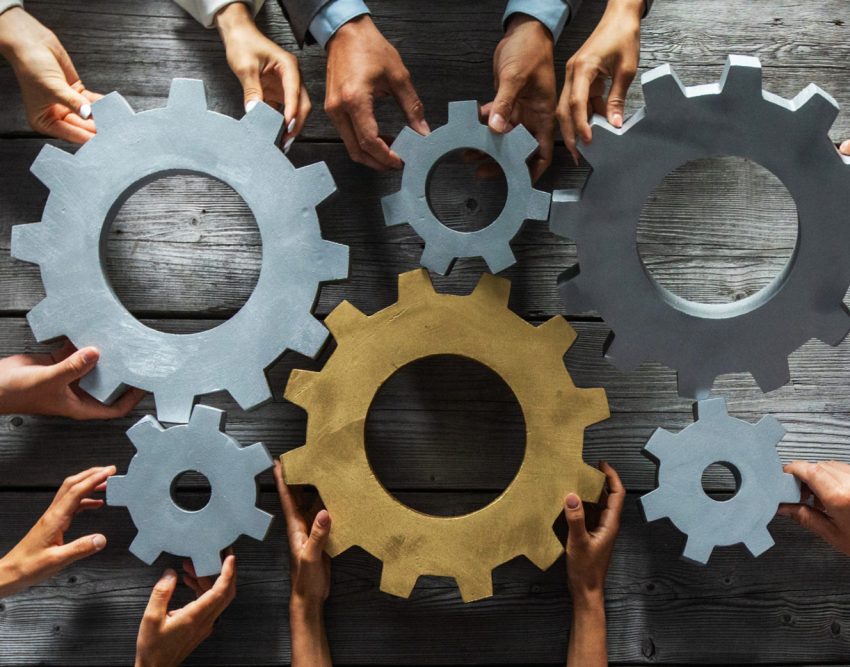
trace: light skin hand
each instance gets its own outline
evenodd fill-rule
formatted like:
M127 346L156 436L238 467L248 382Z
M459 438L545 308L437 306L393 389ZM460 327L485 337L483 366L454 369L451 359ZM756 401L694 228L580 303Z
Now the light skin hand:
M510 17L505 35L496 47L493 60L495 100L481 108L490 128L496 133L505 133L518 124L523 124L538 141L539 149L528 161L533 180L537 180L552 161L555 121L556 95L552 34L541 22L524 14L517 13Z
M850 555L850 465L842 462L828 461L813 463L802 461L794 461L784 466L785 472L792 474L803 483L801 503L780 505L778 514L789 517L811 532L817 535L843 553ZM806 504L811 497L812 505Z
M14 7L0 14L0 52L11 64L19 84L28 122L35 131L74 143L84 143L96 134L94 122L90 119L91 104L102 96L87 90L81 81L69 56L55 34L40 23L21 7Z
M843 155L850 156L850 140L845 140L840 146L840 151Z
M64 539L64 533L68 531L76 514L83 511L99 509L105 502L101 499L91 497L95 492L104 490L107 478L117 471L114 466L92 468L65 479L49 507L23 539L7 554L0 561L0 597L4 597L21 591L50 578L72 563L101 551L106 545L106 537L101 534L86 535L68 543Z
M564 87L557 107L557 117L566 146L578 164L577 137L587 144L593 140L589 120L593 113L603 114L614 127L621 127L624 119L624 106L628 89L636 73L640 48L640 22L644 9L644 0L609 0L605 12L596 28L584 44L567 62ZM605 97L606 79L611 79L611 88Z
M216 14L215 21L225 46L227 62L243 87L245 110L249 111L261 100L283 113L287 129L286 149L301 130L311 110L311 103L306 89L303 85L298 61L293 55L265 36L257 27L250 9L243 2L234 2L226 6Z
M608 487L594 513L598 515L598 521L588 522L583 504L578 496L572 493L567 496L565 510L569 531L566 548L566 558L569 589L573 600L573 612L568 651L567 665L587 667L607 666L607 639L604 604L604 585L619 527L625 496L625 490L617 473L611 466L604 462L598 467L606 474Z
M190 563L184 563L184 581L195 593L198 598L182 608L168 611L168 606L177 584L177 574L173 569L166 570L153 589L141 622L137 642L135 667L178 667L196 647L212 634L215 622L236 596L236 571L235 556L229 553L223 562L221 572L215 581L210 578L197 578Z
M325 110L336 127L352 159L377 170L400 169L403 162L380 135L373 107L379 97L392 96L404 113L411 128L423 135L430 131L424 116L424 108L413 86L409 72L404 65L398 52L382 35L367 14L346 23L332 36L327 45L328 59Z
M99 357L98 350L90 347L77 350L67 342L63 347L49 354L14 355L0 360L0 414L34 414L64 416L76 419L107 419L125 416L144 397L144 391L131 388L110 406L104 405L78 387L78 381L95 367Z
M330 592L330 559L325 550L331 527L331 519L326 509L320 509L312 520L300 508L300 489L286 485L280 461L274 461L274 475L286 523L287 536L290 550L290 574L291 584L290 617L293 667L329 667L332 663L323 618L323 605Z

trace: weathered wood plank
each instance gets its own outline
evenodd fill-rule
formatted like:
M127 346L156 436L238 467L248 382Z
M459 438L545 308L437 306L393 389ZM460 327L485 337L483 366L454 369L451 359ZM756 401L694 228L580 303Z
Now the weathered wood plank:
M778 519L771 526L778 544L760 559L752 559L740 546L718 550L708 567L699 567L678 559L684 540L666 521L645 525L630 495L609 576L607 598L610 655L613 663L773 663L842 661L849 652L850 597L839 573L846 568L846 559L786 520ZM570 612L562 559L544 574L522 558L495 570L495 597L464 606L451 580L423 577L409 602L377 592L380 563L356 548L334 560L332 593L326 609L331 648L338 664L539 664L563 663ZM108 508L94 515L81 515L74 524L74 535L104 530L110 541L105 552L70 568L54 579L0 603L0 665L130 664L139 620L156 576L167 565L177 565L177 559L164 556L148 569L126 551L135 531L124 509ZM188 664L282 664L290 659L286 606L288 583L286 547L279 518L265 543L244 539L237 544L239 594L210 639L193 656ZM48 504L51 493L0 493L0 551L9 549ZM455 511L465 511L480 499L474 494L455 494L450 500ZM266 492L260 505L279 515L274 495ZM428 505L428 494L419 494L421 504Z

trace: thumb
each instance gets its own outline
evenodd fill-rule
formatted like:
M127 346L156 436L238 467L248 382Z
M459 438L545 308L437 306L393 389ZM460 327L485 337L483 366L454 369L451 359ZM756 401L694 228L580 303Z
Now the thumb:
M99 353L96 348L91 347L87 347L75 352L63 360L46 368L48 375L51 379L61 379L68 383L75 381L84 376L93 369L99 358Z
M615 127L619 128L623 124L625 109L625 102L628 90L634 78L635 74L634 69L630 67L620 67L615 73L608 96L606 114L608 122Z
M312 562L318 562L321 558L329 537L331 522L329 513L323 509L317 514L312 526L309 537L304 548L304 552L305 560Z
M565 514L568 526L567 551L571 547L569 546L578 544L586 540L588 535L585 522L585 515L582 502L576 494L571 493L566 497L565 508Z
M88 119L91 115L91 104L88 98L87 98L71 86L63 83L58 85L57 89L54 89L53 93L60 103L64 105L84 119Z
M61 569L69 565L74 562L92 555L102 550L106 545L106 539L104 535L100 534L95 534L82 537L61 546L54 547L53 551Z
M827 515L807 505L801 504L783 504L779 506L778 514L791 518L805 529L820 537L826 541L831 543L835 535L835 526Z
M177 577L175 570L169 568L165 571L152 590L150 598L144 614L145 619L160 620L166 616L168 609L168 605L176 587Z
M244 102L244 107L246 112L250 112L255 107L257 103L263 100L263 92L261 83L259 70L253 67L241 71L237 75L243 88Z
M508 72L500 72L497 93L491 108L488 123L491 130L498 133L504 133L509 131L514 104L524 82L519 78Z
M842 154L850 156L850 140L845 140L840 146L840 151Z

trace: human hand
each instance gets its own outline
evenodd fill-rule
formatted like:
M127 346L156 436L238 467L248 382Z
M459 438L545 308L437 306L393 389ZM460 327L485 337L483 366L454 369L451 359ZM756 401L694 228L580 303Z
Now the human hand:
M424 116L424 108L413 86L409 72L405 67L398 52L381 34L368 15L363 15L341 26L327 43L328 59L325 110L332 120L345 144L351 159L377 170L401 169L402 161L381 136L374 113L375 99L390 95L394 97L414 130L424 135L431 132Z
M625 99L630 85L637 71L640 47L640 22L644 9L644 0L609 0L605 11L596 28L584 44L567 62L565 83L557 109L557 116L566 146L577 163L576 136L586 143L591 143L592 135L589 119L594 112L605 116L612 126L621 127L623 123ZM604 95L607 78L613 79L606 99Z
M74 562L102 550L106 544L106 537L101 534L86 535L66 544L63 535L70 527L75 515L83 511L98 509L104 505L104 500L90 497L95 491L104 491L107 478L116 472L115 466L95 467L65 479L49 507L23 539L7 554L0 561L0 598L15 593L48 579Z
M48 29L20 7L13 7L0 14L0 52L11 64L19 84L27 118L32 128L38 132L71 142L84 143L95 135L95 123L90 119L91 104L102 96L87 90L81 81L68 54L54 33Z
M537 180L552 161L556 100L552 34L541 22L525 14L517 13L510 17L505 35L496 47L493 59L494 81L496 96L492 102L482 107L482 113L488 117L488 125L494 132L505 133L521 122L538 141L539 148L529 161L529 166L533 180Z
M781 504L777 514L789 517L811 532L819 536L841 552L850 555L850 464L834 461L812 463L804 461L794 461L784 466L785 472L790 473L803 482L801 500L800 504ZM806 503L811 497L812 505Z
M245 111L250 111L260 100L283 112L286 128L284 150L287 151L302 128L311 110L311 103L306 89L302 84L300 69L296 57L265 36L257 27L248 6L241 2L232 2L216 14L215 21L225 46L227 62L243 86Z
M134 388L129 390L110 406L104 405L78 387L78 380L93 369L99 358L98 350L89 347L78 350L68 341L63 347L48 354L18 354L0 360L0 414L18 413L65 416L74 419L107 419L125 416L144 396L144 391Z
M840 144L840 148L839 149L842 154L846 156L850 156L850 140L845 140L844 142Z
M625 497L625 490L617 472L607 463L603 462L598 466L607 477L608 492L604 493L597 508L598 519L590 530L586 522L585 512L580 498L574 493L568 494L565 505L565 513L569 530L566 548L566 559L569 589L574 597L603 594L605 580L618 531Z
M211 635L216 620L234 599L236 592L236 573L235 556L231 553L224 559L221 572L215 581L208 577L198 579L190 563L184 562L184 583L195 592L197 598L182 608L169 611L168 605L176 587L177 573L170 569L166 570L153 589L141 622L138 636L135 667L168 667L180 665L198 645Z

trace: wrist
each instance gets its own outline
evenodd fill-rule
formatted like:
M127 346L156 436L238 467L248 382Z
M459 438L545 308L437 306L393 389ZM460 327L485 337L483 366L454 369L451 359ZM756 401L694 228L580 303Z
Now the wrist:
M604 609L604 587L588 586L584 585L582 586L571 586L569 587L574 609L579 610L587 610L600 608Z
M617 13L620 16L631 16L635 18L639 21L644 16L646 6L644 0L608 0L606 7L606 13L611 12Z
M328 52L334 44L362 40L365 33L377 31L377 29L369 14L362 14L348 21L338 28L330 38L325 46Z
M8 555L0 560L0 598L6 597L23 589L23 573L19 567L9 559Z
M295 594L292 594L289 605L290 617L293 622L310 625L321 625L323 618L323 611L324 601Z
M505 38L511 37L517 34L522 34L523 38L538 40L543 40L551 48L553 48L554 40L551 32L547 26L543 24L540 20L530 15L519 12L515 12L509 17L505 24Z
M226 44L228 37L235 32L253 29L257 30L254 19L249 8L244 2L238 1L229 4L224 7L215 15L214 22L219 31L222 39Z
M27 32L21 29L21 25L28 17L22 6L13 6L0 14L0 52L7 60L11 61L15 58L17 53L25 46L22 42L21 37Z

